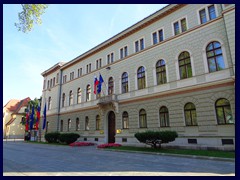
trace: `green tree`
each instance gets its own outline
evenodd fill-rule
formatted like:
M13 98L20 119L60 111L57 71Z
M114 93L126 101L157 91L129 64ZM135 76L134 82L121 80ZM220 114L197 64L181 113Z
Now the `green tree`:
M15 23L15 25L18 29L18 31L22 31L22 32L26 33L30 31L31 31L34 26L34 22L35 23L39 25L42 23L41 16L45 11L45 9L49 6L46 4L21 4L23 11L18 13L18 15L19 23Z

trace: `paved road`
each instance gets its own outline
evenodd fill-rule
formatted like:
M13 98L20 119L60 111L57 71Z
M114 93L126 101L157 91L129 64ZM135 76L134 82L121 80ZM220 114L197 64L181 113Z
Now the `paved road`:
M122 176L137 176L146 175L157 176L161 175L166 176L186 176L191 175L202 176L217 175L221 176L230 175L230 176L235 175L235 162L222 161L198 159L179 157L174 157L148 154L117 152L98 150L97 151L96 146L82 147L61 146L40 144L32 144L19 141L15 142L3 142L3 176L26 176L31 175L52 176L92 176L90 175L111 176L119 175Z

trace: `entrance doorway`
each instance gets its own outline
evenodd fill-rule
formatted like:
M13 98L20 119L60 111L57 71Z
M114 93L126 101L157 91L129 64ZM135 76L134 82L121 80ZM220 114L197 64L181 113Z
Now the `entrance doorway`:
M110 113L109 111L108 120L108 143L115 143L115 131L116 133L115 126L115 115L113 111L111 111Z

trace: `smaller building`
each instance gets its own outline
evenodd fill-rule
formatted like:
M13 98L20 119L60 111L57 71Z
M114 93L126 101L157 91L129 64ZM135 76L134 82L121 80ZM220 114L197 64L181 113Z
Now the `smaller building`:
M21 123L23 116L24 118L25 113L25 109L28 105L28 102L31 100L28 96L27 98L20 100L13 99L8 102L3 108L3 138L13 139L15 138L19 138L23 139L24 138L25 128Z

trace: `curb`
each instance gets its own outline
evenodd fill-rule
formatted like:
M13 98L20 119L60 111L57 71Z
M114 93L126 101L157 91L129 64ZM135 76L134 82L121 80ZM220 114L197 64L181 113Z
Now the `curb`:
M176 157L183 157L197 159L204 159L211 160L224 161L235 162L235 158L231 159L232 158L228 158L212 157L205 156L189 155L175 154L161 153L149 152L135 151L121 150L101 148L97 148L97 150L111 151L120 152L138 153L143 154L147 154L158 155Z

